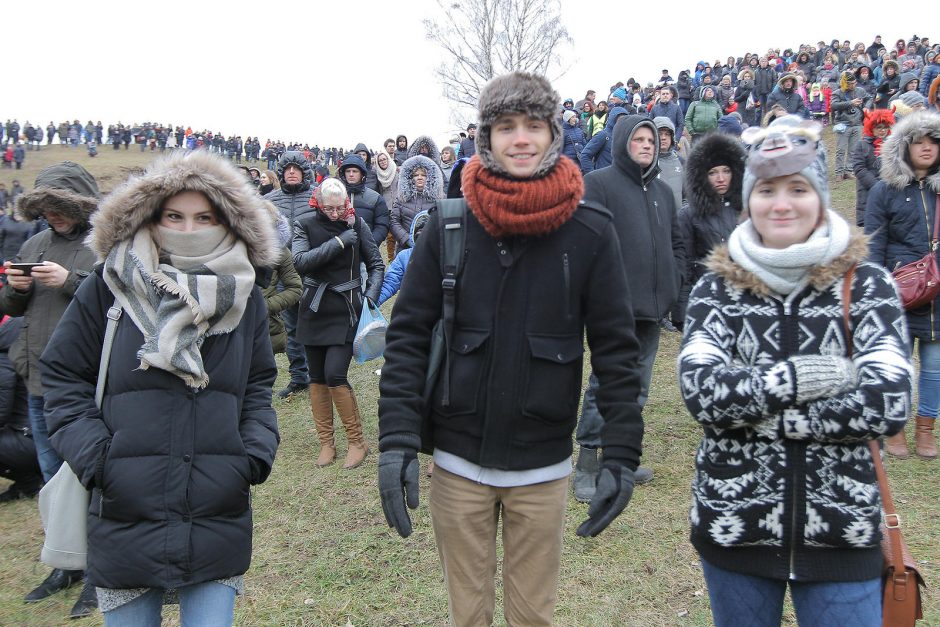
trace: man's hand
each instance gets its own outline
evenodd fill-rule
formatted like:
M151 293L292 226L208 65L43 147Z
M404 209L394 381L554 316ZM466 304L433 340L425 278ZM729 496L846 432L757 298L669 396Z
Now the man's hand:
M32 288L33 278L24 274L24 271L10 267L12 262L7 261L3 264L6 270L7 283L15 290L25 292Z
M32 274L35 280L46 287L57 289L62 287L66 282L69 272L66 268L54 262L49 261L45 261L42 266L37 266L32 269Z
M579 537L595 537L600 533L621 513L628 503L632 495L634 487L634 473L624 465L616 462L605 461L598 476L595 494L590 503L588 514L589 518L580 525L576 532Z
M412 533L412 524L404 504L413 510L419 506L419 467L416 451L408 449L393 449L380 453L378 466L379 470L379 488L383 510L387 523L392 527L405 539Z

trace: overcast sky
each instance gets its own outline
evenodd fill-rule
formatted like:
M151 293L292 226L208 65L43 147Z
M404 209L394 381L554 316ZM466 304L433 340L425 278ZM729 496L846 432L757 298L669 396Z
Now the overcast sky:
M375 150L387 136L429 134L441 145L454 131L450 106L442 97L433 73L442 53L425 39L421 19L438 11L433 0L360 0L356 2L233 2L164 0L160 2L81 2L12 0L3 4L5 70L0 117L43 124L72 119L127 123L157 121L246 136L350 147L361 140ZM882 34L886 45L915 34L940 38L940 33L926 32L910 11L879 11L876 20L871 11L830 3L781 10L780 20L771 18L764 10L746 11L675 0L667 4L561 0L563 19L575 43L565 54L571 69L554 83L561 97L581 98L589 87L605 98L608 87L619 80L655 81L664 67L674 76L700 59L718 59L836 38L871 44L875 34Z

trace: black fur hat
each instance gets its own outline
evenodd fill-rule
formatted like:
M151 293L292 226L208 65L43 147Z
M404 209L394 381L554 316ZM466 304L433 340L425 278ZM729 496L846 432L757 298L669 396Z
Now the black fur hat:
M709 133L697 142L690 153L686 165L687 188L691 210L697 214L704 215L717 212L722 198L715 192L708 180L708 171L715 167L723 165L730 167L732 175L730 188L724 196L738 212L742 209L742 188L747 154L739 140L723 133Z
M532 178L543 176L551 170L560 157L563 143L563 132L558 114L560 107L560 98L547 79L540 75L522 72L515 72L491 79L481 91L478 103L479 113L479 125L476 136L476 149L485 169L508 177L508 172L494 159L491 149L490 136L492 125L504 114L523 113L535 119L541 119L549 122L553 137L553 141Z

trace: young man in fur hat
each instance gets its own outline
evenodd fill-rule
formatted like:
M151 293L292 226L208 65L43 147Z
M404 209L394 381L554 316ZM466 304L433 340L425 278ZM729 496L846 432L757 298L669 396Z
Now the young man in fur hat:
M582 205L583 182L576 164L560 157L563 137L557 114L559 97L544 77L519 72L492 79L480 94L477 153L462 170L462 190L466 201L464 262L454 288L455 322L443 368L425 409L423 389L429 361L429 337L442 312L443 294L440 250L443 227L435 210L412 256L388 333L379 400L379 486L386 520L405 538L413 531L406 507L418 507L418 460L423 421L429 421L436 468L431 479L430 511L448 590L451 620L454 625L490 625L494 616L497 524L502 517L504 616L511 625L551 625L555 604L575 425L582 378L583 335L586 328L592 365L599 381L598 402L607 419L601 436L604 452L596 493L578 535L595 536L605 529L630 501L641 450L643 426L639 403L638 351L629 289L611 213L598 205Z
M25 316L29 331L21 334L9 352L17 372L24 376L27 385L29 418L40 468L46 482L53 478L62 463L62 459L50 444L44 413L44 398L39 369L39 358L82 280L91 273L96 260L95 255L85 244L91 214L97 209L99 191L94 177L78 164L66 161L45 167L37 176L34 189L19 198L17 207L24 220L32 221L43 216L50 226L24 242L15 258L5 262L7 282L0 291L0 312L5 315ZM82 572L55 569L42 584L26 596L26 602L39 601L82 580ZM94 588L86 584L72 612L72 617L84 616L97 606ZM11 263L41 263L28 272L14 268Z

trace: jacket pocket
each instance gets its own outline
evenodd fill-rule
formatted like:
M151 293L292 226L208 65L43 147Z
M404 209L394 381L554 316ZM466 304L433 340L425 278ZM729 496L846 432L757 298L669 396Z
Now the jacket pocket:
M488 330L459 329L454 332L448 356L449 362L449 403L445 406L442 401L443 393L443 386L448 384L443 371L447 364L442 364L442 371L439 375L434 396L434 412L444 416L454 416L476 412L483 373L486 368L487 354L487 340L490 334Z
M583 356L583 343L580 335L552 336L548 335L528 334L528 342L531 354L526 381L526 389L523 401L523 414L527 417L549 423L556 423L571 420L576 415L580 394L582 369L580 361Z

